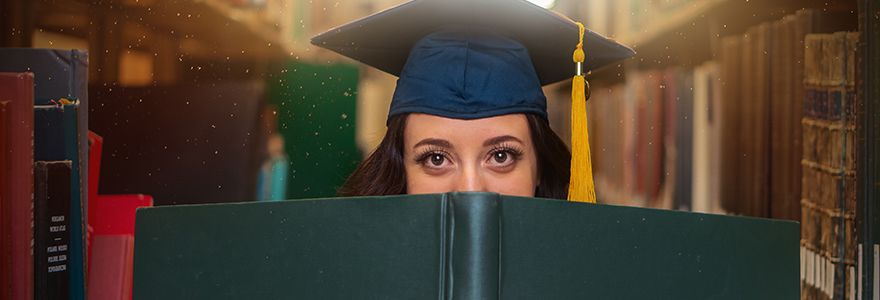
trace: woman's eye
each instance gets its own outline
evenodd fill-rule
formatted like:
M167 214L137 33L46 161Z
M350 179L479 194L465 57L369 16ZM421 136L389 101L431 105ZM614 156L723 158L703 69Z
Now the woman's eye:
M416 162L424 167L435 169L445 168L449 164L451 164L451 162L447 153L439 151L432 151L421 155L420 155Z

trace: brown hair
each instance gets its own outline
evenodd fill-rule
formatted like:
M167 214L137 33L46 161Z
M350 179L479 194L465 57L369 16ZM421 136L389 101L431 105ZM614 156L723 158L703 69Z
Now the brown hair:
M338 196L373 196L398 195L406 193L406 173L403 155L404 147L404 130L406 126L408 114L401 114L390 117L388 121L388 129L385 136L375 151L364 161L358 166L338 192ZM571 153L565 144L550 128L547 121L542 117L531 114L525 114L538 161L538 166L540 177L540 182L535 192L535 197L561 199L566 199L569 185Z

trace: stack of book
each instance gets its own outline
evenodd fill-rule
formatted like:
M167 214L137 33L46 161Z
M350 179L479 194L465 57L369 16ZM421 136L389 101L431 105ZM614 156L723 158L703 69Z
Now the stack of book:
M7 112L11 116L3 123L4 145L3 181L0 202L3 235L0 244L3 261L3 279L3 295L16 299L84 299L86 284L86 205L88 146L86 141L87 121L87 52L82 50L24 49L0 49L0 72L5 72L0 78L0 101L8 101Z
M108 299L126 299L125 293L112 293L129 287L128 298L130 298L131 277L123 274L131 274L131 245L121 248L111 242L108 247L103 234L130 227L125 240L133 242L133 225L134 209L113 209L129 203L127 196L110 197L102 203L87 200L97 198L98 173L103 139L87 129L87 52L82 50L16 49L0 48L0 299L28 300L35 299L86 299L89 257L94 258L91 263L103 267L102 271L115 268L121 275L91 274L94 282L102 283L87 294L116 295ZM90 221L102 221L103 226L94 232L99 234L94 247L89 244ZM130 257L122 262L114 263L112 258ZM95 249L98 255L88 255Z
M597 84L588 106L589 113L596 120L591 132L598 200L605 203L633 205L802 221L804 296L809 299L831 298L835 285L845 287L848 293L855 294L854 268L857 249L855 234L856 204L856 144L855 49L857 34L840 32L835 34L811 35L817 33L832 33L842 27L837 14L815 10L800 10L779 20L758 23L740 34L720 38L716 59L693 67L678 66L652 70L629 70L623 83Z
M855 234L856 198L856 97L855 93L856 51L859 33L838 32L833 34L810 34L805 37L805 50L803 131L803 159L801 164L803 172L802 211L802 246L805 258L804 269L808 271L802 277L805 282L803 293L812 299L830 299L834 290L835 270L845 265L848 280L844 282L848 295L856 290L852 281L855 271L857 246Z

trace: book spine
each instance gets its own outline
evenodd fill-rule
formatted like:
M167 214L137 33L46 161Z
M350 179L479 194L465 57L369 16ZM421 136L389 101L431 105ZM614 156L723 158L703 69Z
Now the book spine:
M38 300L47 299L70 299L70 193L71 161L55 161L51 162L37 161L34 165L35 200L34 222L34 299Z
M445 195L443 199L445 210L445 225L446 233L440 236L445 237L444 265L445 275L440 277L445 281L440 299L499 299L499 293L500 217L501 205L498 194L484 193L477 194L469 193L465 194L452 192Z
M33 98L33 73L0 73L0 86L4 91L0 96L0 101L10 101L9 146L9 169L3 172L9 172L10 197L6 199L0 199L3 203L2 207L9 212L10 218L3 218L4 227L9 226L9 237L1 240L3 251L10 254L3 256L4 261L0 265L11 267L11 274L4 273L1 282L11 282L11 290L3 290L4 299L27 300L33 299L33 128Z
M65 159L65 155L63 113L63 107L52 105L42 105L34 107L34 161L56 161Z
M85 291L86 265L84 256L86 244L85 222L86 208L84 201L85 197L83 174L84 169L80 143L83 129L79 125L80 102L75 99L74 103L63 105L63 123L65 151L65 159L71 160L70 193L69 229L70 235L70 294L73 299L81 299L85 297Z
M770 107L771 99L771 81L770 77L771 63L769 55L773 50L770 45L773 34L771 23L763 23L758 26L754 46L755 68L754 82L755 86L754 103L755 125L753 133L753 142L755 146L752 164L755 168L752 176L753 182L753 190L754 208L752 216L769 217L769 201L770 161L770 129L771 111Z
M632 170L634 174L633 199L635 204L641 206L646 206L647 190L649 172L647 167L648 163L648 146L650 134L648 130L650 126L649 121L648 104L649 84L653 72L647 71L638 74L637 93L637 97L635 101L635 114L633 134L635 138L634 143L634 167Z
M648 195L649 205L656 208L659 204L661 188L663 183L663 163L665 156L663 145L664 133L664 103L662 85L662 79L663 73L659 71L657 72L652 72L652 77L649 96L651 113L651 121L647 132L650 132L650 141L648 145L649 151L648 155L650 162L649 166Z
M796 215L797 220L803 221L803 214L800 208L800 204L802 197L802 192L803 178L801 161L803 156L803 126L801 122L804 116L805 110L800 108L804 107L806 92L804 86L806 58L805 57L805 38L807 34L812 32L812 10L800 10L795 13L793 35L793 56L796 61L792 73L793 81L792 92L792 96L789 101L790 105L791 120L789 125L792 129L792 138L790 146L792 147L792 154L789 158L790 168L793 180L789 192L792 196L792 200L799 206Z
M0 242L0 268L0 299L6 300L11 299L12 282L11 279L12 275L11 252L6 242L11 240L10 205L11 192L9 183L11 175L10 169L9 142L11 130L10 121L12 104L8 101L0 101Z
M876 162L880 155L877 151L878 146L876 129L880 120L877 116L878 108L874 100L880 94L875 81L879 71L877 46L880 38L877 34L877 19L872 17L880 10L875 1L867 0L859 0L859 30L863 35L857 51L858 59L856 66L858 111L857 116L858 148L864 151L858 151L857 178L857 224L858 242L857 272L854 277L855 281L855 299L868 299L873 297L878 272L873 266L877 265L877 241L876 237L878 224L877 219L878 214L875 197L879 191L876 178L877 166Z
M626 205L633 205L637 196L635 192L636 188L638 167L637 161L638 157L637 146L637 137L635 133L638 127L635 121L629 122L622 122L622 160L623 164L622 173L622 183L621 204ZM636 120L638 105L637 101L639 85L637 80L627 80L624 86L624 94L622 106L622 120ZM635 79L641 76L637 73L632 75Z
M742 57L742 36L730 36L722 39L721 67L722 93L719 117L721 142L724 146L720 150L720 180L719 189L721 208L729 212L740 212L740 201L737 195L739 190L738 180L740 180L738 168L743 167L737 162L741 155L740 150L741 145L738 140L738 131L741 113L740 98L742 100L740 80Z
M714 64L706 63L694 68L694 90L693 119L694 125L692 129L693 141L693 163L692 167L693 183L691 188L692 200L692 211L709 213L713 212L712 205L714 198L712 194L712 180L718 176L712 176L712 161L713 145L711 141L716 126L711 122L711 89L712 79L711 70Z
M773 35L771 42L771 71L770 128L769 213L769 218L797 220L793 212L799 210L800 204L789 199L792 177L788 158L791 154L791 148L790 111L792 110L788 100L791 96L791 85L794 79L791 75L793 57L791 49L793 45L791 41L793 22L789 20L790 16L772 23Z
M674 98L676 104L675 115L676 120L675 125L675 153L676 151L675 170L674 197L673 209L688 211L692 210L692 192L691 188L693 179L692 173L693 139L693 107L694 95L693 90L694 86L693 69L683 69L675 68L676 78L677 92Z
M88 216L88 210L86 209L88 201L89 172L90 168L90 158L88 154L88 137L87 133L89 125L89 117L88 81L89 66L88 68L89 55L88 50L78 49L71 50L72 55L71 82L76 84L72 89L77 100L77 123L78 123L80 162L79 160L82 195L82 203L84 208L82 214L84 238L82 244L83 250L75 250L83 253L77 254L73 257L82 257L82 276L77 276L72 278L74 281L71 286L71 291L72 299L82 300L86 298L86 290L87 267L87 244L85 234Z
M664 122L663 124L664 128L663 151L665 152L664 159L664 181L662 201L662 207L673 208L675 200L674 194L676 189L676 175L677 177L676 163L678 156L676 146L676 126L678 122L677 113L677 73L674 68L669 68L664 71L664 78L663 83L664 87Z
M83 188L88 190L88 196L86 199L90 199L93 201L86 201L87 212L83 216L86 223L87 248L86 266L91 259L92 247L92 229L94 217L90 218L87 216L93 216L96 209L95 205L97 197L97 193L99 180L101 156L103 143L103 138L91 131L88 131L88 143L89 147L88 154L90 158L88 162L91 173L84 175L88 180L88 186ZM86 277L88 279L88 267Z
M802 245L808 255L819 256L814 263L806 268L821 268L817 271L824 280L817 280L805 286L804 294L830 298L838 292L834 285L851 286L853 278L846 279L847 269L855 266L857 247L854 229L856 220L855 119L855 80L854 59L858 34L839 32L834 34L808 34L805 39L804 117L802 121L803 126L802 195Z
M739 150L737 157L737 185L738 213L743 215L752 216L755 210L754 183L752 179L755 175L756 171L752 158L755 154L755 139L754 135L756 122L755 107L756 90L754 81L756 72L755 46L757 37L757 28L752 26L742 38L742 60L740 76L740 82L742 91L740 114L740 120L737 133L738 138Z

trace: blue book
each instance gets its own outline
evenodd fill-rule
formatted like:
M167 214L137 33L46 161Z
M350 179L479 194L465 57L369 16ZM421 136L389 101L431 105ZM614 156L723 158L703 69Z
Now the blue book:
M59 161L65 159L64 144L64 116L63 107L55 105L40 105L34 107L34 161Z
M63 122L65 159L71 161L70 190L70 225L69 229L70 237L70 248L69 255L71 296L82 292L84 296L86 281L86 224L86 195L84 186L86 181L83 172L84 166L82 162L84 155L80 137L87 135L84 128L80 126L80 104L78 100L63 104Z
M69 203L65 206L68 211L66 215L68 219L67 223L69 238L69 251L65 254L68 262L66 266L69 280L70 291L64 294L74 295L80 291L85 294L86 276L86 223L85 214L86 208L81 161L82 154L79 142L82 131L78 123L79 100L74 102L65 101L52 105L38 105L34 107L34 145L36 161L57 161L66 160L70 161L69 188Z

